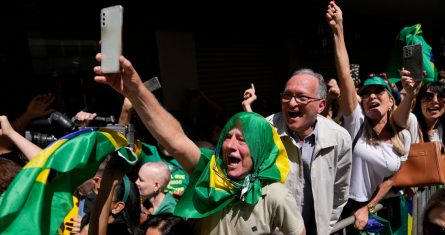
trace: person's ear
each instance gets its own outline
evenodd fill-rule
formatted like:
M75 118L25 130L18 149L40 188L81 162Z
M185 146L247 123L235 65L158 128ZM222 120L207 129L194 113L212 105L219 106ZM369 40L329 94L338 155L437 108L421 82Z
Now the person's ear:
M395 105L395 100L391 95L389 101L390 99L390 109L391 111L394 107L394 110L396 108Z
M326 99L321 99L323 100L320 100L318 107L318 112L319 114L322 113L326 106Z
M125 203L121 201L120 201L116 203L115 204L112 210L112 214L117 214L121 212L125 207Z
M157 193L159 193L160 187L160 183L159 182L155 182L154 185L154 191Z
M100 188L102 178L97 176L96 175L93 179L94 185L95 183L96 194L99 192L97 192Z

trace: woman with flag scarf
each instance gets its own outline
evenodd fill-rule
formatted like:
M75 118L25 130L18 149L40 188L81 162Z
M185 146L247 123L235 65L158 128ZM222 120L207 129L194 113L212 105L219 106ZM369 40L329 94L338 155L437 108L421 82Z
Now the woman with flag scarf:
M232 117L223 129L216 148L214 152L198 148L185 134L179 122L163 108L156 98L143 84L139 76L129 61L121 55L120 62L123 69L120 74L102 74L100 66L93 68L98 75L94 78L98 82L108 84L130 100L141 119L157 141L171 153L191 176L189 185L175 210L175 214L184 217L197 219L194 225L195 233L206 234L260 234L271 233L277 228L286 234L305 234L304 224L295 201L283 184L289 171L289 165L286 152L282 143L276 132L260 114L241 112ZM101 61L101 55L97 54L96 59Z

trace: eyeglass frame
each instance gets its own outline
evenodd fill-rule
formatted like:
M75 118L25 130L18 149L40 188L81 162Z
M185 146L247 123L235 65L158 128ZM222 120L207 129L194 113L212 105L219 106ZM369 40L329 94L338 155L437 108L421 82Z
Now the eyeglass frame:
M280 93L280 95L282 102L289 102L293 99L292 98L294 99L296 103L305 105L311 102L315 101L319 101L325 99L323 98L319 98L302 95L297 95L284 92ZM285 95L290 95L289 99L284 98ZM302 101L301 98L303 98L307 99L306 101Z

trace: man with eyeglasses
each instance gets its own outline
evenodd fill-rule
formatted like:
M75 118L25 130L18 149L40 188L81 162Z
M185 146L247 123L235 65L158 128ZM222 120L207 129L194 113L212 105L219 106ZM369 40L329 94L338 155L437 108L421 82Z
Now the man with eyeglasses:
M333 121L320 115L326 105L325 97L327 92L326 85L321 75L309 69L302 69L295 72L287 82L284 90L281 94L281 112L271 115L267 119L277 130L286 148L291 166L291 170L285 184L294 196L302 212L307 234L328 234L339 218L342 210L348 199L352 157L351 152L351 139L346 130Z

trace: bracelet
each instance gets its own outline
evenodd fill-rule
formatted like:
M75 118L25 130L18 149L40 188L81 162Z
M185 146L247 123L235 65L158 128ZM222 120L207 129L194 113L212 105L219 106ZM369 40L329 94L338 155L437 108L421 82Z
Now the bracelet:
M375 213L375 207L373 204L372 206L370 202L368 205L367 203L368 212L371 214Z

